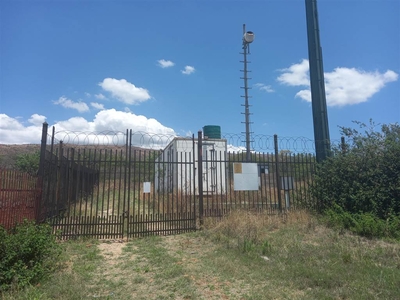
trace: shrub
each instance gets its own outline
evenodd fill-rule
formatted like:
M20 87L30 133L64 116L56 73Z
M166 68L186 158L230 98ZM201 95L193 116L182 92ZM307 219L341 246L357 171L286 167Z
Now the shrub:
M336 204L334 207L325 211L325 220L329 226L339 230L346 229L351 231L359 235L370 238L377 237L385 237L389 238L400 239L400 217L392 215L385 220L381 219L370 213L353 214L346 211L341 207Z
M8 233L3 227L0 227L0 291L6 290L12 287L19 288L23 287L27 285L36 283L50 273L57 265L57 260L61 252L60 245L56 242L56 238L52 233L52 229L48 224L37 225L30 221L26 221L17 225Z
M15 165L17 169L23 172L26 172L32 175L36 175L39 169L40 153L41 152L34 152L36 153L28 154L22 154L17 156Z
M375 131L376 125L370 120L370 126L357 122L362 131L342 127L341 131L348 141L344 148L333 148L333 156L317 166L316 174L311 187L311 194L317 202L319 211L324 213L329 224L335 227L345 228L364 236L371 237L387 237L400 238L400 128L399 124L382 125L380 131Z
M311 190L312 194L318 201L320 210L324 211L331 208L335 205L342 207L347 212L354 214L362 214L369 213L385 221L390 215L400 215L400 125L394 124L381 126L381 132L375 131L375 125L371 122L371 126L361 133L354 129L346 128L341 128L342 133L346 136L349 142L346 146L345 152L337 148L333 150L333 156L318 166L315 178ZM366 124L358 123L361 129L366 129Z

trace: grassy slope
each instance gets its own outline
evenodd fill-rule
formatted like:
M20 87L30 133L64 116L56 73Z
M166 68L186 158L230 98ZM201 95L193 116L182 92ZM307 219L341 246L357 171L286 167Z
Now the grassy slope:
M3 295L3 299L85 299L89 298L110 299L397 299L400 294L400 243L366 239L329 230L304 212L296 212L283 219L279 217L256 216L245 213L237 213L216 224L210 222L204 231L176 236L143 238L126 242L73 241L65 243L65 267L46 282L21 292L14 292Z

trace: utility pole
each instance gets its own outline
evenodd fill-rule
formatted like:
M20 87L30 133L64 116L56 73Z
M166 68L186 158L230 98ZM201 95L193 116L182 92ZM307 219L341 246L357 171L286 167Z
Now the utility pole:
M312 108L316 158L318 163L326 159L330 154L330 141L328 120L325 87L323 66L322 51L320 43L318 17L316 0L305 0L306 10L308 45L309 62L312 103Z
M246 147L246 161L249 162L250 160L251 149L250 148L250 119L249 104L249 100L250 96L248 94L249 87L248 86L248 78L248 74L247 63L251 63L247 59L247 54L250 54L250 48L249 50L250 43L252 43L254 39L254 33L250 31L246 31L244 23L243 25L243 29L242 48L243 50L244 60L240 62L244 62L244 70L240 70L244 73L244 76L240 78L244 80L244 87L241 87L244 89L245 95L240 97L245 97L245 114L244 112L245 117L245 121Z

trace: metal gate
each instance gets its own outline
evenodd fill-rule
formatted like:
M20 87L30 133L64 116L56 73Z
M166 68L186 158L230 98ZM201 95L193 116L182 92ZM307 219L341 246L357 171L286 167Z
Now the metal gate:
M183 155L179 158L167 159L164 152L160 150L148 150L131 147L132 139L132 132L127 132L125 146L107 146L100 149L96 146L71 146L63 142L55 143L53 137L51 143L44 152L42 160L40 173L43 179L43 195L40 209L40 219L49 221L62 238L74 238L83 236L104 239L117 239L156 234L165 235L186 232L196 229L195 199L195 189L194 178L189 177L194 174L194 161L192 155ZM162 172L170 170L175 184L166 188L167 183ZM183 184L187 182L191 182L187 187Z
M125 207L127 216L127 237L132 237L158 234L165 235L181 233L191 231L196 229L196 197L195 190L196 186L194 177L195 167L194 157L191 152L180 152L173 149L167 153L163 150L155 151L132 149L132 147L128 147L128 178L127 195L125 203ZM194 143L194 139L187 139L186 142L190 145ZM186 148L190 150L191 146Z

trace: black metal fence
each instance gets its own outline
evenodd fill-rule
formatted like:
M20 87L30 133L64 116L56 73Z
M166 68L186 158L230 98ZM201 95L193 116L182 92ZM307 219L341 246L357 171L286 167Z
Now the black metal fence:
M246 161L246 153L238 151L233 152L227 151L229 145L226 139L203 139L201 131L197 137L151 138L144 136L141 140L133 131L111 136L112 145L104 145L96 144L96 138L86 138L84 143L71 144L72 140L57 141L54 128L47 145L47 126L43 128L41 161L39 174L43 180L42 199L40 214L42 220L48 220L61 234L62 238L73 238L83 236L99 238L129 238L139 236L159 234L172 234L196 230L206 217L221 217L233 209L265 210L277 212L311 205L308 188L315 170L315 155L279 150L278 139L274 137L274 151L268 153L260 152L251 152L251 161ZM146 148L133 146L137 140L152 146Z

